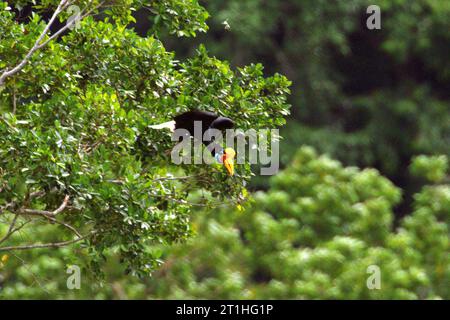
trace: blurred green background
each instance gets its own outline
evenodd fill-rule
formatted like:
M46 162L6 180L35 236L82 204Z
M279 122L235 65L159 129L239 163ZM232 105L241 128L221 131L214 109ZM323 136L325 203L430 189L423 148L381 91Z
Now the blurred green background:
M166 263L149 279L139 279L124 275L120 262L113 259L104 265L105 279L101 282L84 271L80 290L67 290L65 267L83 258L80 251L69 248L16 253L0 265L0 298L66 298L163 299L167 298L242 299L450 299L449 227L450 217L450 192L448 162L450 152L450 2L438 0L333 1L329 0L210 0L203 3L211 15L209 32L194 39L183 39L161 34L164 44L181 59L190 55L203 42L210 53L237 66L261 61L267 73L281 72L292 81L291 115L281 133L284 138L280 149L283 170L272 178L254 177L250 190L255 194L243 211L230 208L193 212L192 217L196 235L186 243L170 248L160 247L161 259ZM366 7L375 3L381 7L381 30L368 30ZM372 265L380 266L382 288L373 290L367 288L367 268ZM136 32L145 35L149 27L144 12L137 12ZM30 237L44 237L47 231L43 227Z

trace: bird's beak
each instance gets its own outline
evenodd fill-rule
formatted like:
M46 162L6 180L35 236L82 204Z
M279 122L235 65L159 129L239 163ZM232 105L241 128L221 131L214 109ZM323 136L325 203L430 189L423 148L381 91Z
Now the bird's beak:
M231 148L227 148L224 153L223 162L224 165L227 170L229 175L232 176L234 175L234 163L235 151Z
M227 156L224 160L224 165L228 172L230 176L234 175L234 164L232 159L228 159Z

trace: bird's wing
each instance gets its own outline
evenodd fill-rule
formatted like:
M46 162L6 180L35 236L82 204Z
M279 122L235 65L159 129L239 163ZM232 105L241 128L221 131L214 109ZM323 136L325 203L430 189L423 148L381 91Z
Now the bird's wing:
M152 125L148 127L150 128L159 130L160 129L168 128L169 130L173 132L175 129L176 122L174 120L155 125Z
M201 121L202 123L203 131L207 129L211 124L215 120L218 118L218 115L214 113L206 111L195 110L189 111L181 114L174 117L174 121L176 122L176 128L182 128L186 129L190 131L194 126L194 121Z

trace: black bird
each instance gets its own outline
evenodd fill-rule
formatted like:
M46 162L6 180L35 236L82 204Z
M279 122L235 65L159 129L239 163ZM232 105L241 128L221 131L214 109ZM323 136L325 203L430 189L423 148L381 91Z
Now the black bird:
M166 122L161 124L155 125L150 126L150 128L157 129L169 128L172 132L176 129L185 129L189 132L191 136L194 136L194 122L201 122L202 126L202 135L209 129L216 129L221 130L230 129L234 127L234 122L229 118L220 116L212 112L196 110L185 112L174 117L172 121Z
M210 129L224 130L234 128L234 122L229 118L220 116L212 112L195 110L185 112L174 117L173 120L164 123L148 126L153 129L162 129L167 128L173 132L175 129L184 129L189 132L190 136L194 137L194 130L195 122L201 122L202 133L202 137L204 137L205 132ZM208 141L202 141L217 161L224 164L230 175L234 175L233 159L235 155L235 151L231 148L223 149L209 137L206 135ZM216 154L216 150L220 151Z

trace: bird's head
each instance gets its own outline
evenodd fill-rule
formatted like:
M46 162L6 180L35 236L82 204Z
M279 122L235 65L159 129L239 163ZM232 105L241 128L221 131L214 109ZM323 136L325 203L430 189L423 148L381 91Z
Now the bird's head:
M234 158L236 154L235 150L232 148L226 148L220 153L215 155L218 162L223 163L223 164L227 170L230 176L234 175Z
M236 154L235 150L232 148L227 148L224 150L223 159L223 163L228 172L230 176L234 175L234 158Z
M211 123L210 127L214 129L223 130L230 129L234 127L234 123L230 118L219 116L218 118Z

